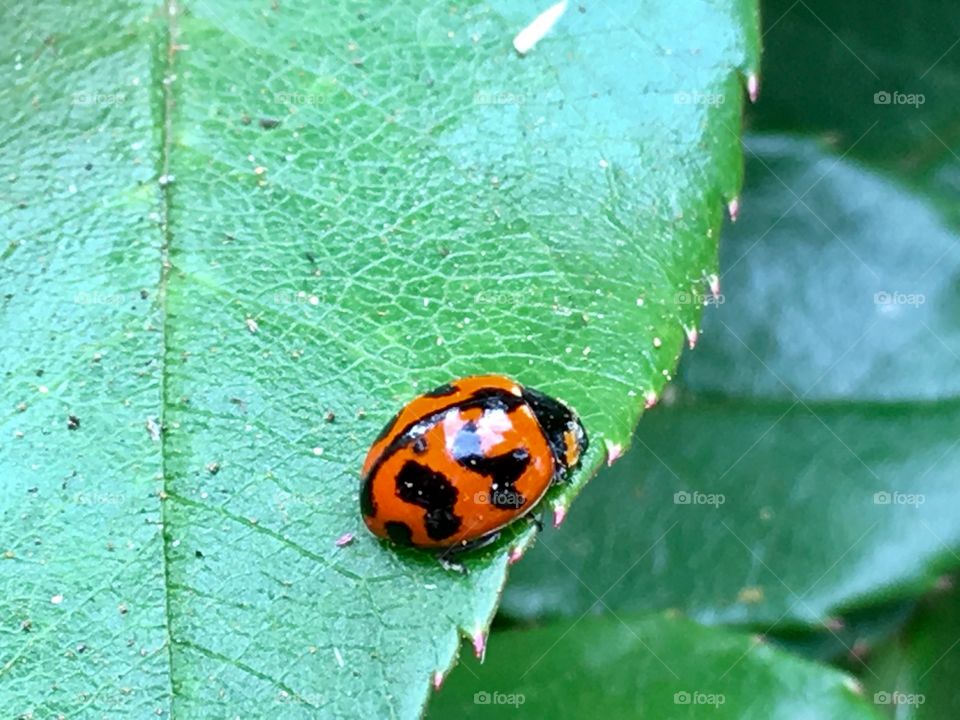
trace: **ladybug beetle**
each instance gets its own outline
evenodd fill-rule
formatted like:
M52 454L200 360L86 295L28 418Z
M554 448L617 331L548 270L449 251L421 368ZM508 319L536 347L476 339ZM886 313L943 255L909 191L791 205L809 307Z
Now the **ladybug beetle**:
M501 375L467 377L441 386L412 400L385 426L371 447L362 466L360 504L364 521L373 534L401 545L439 549L468 549L494 540L501 528L532 511L551 485L564 480L579 464L587 445L586 433L576 414L561 402Z

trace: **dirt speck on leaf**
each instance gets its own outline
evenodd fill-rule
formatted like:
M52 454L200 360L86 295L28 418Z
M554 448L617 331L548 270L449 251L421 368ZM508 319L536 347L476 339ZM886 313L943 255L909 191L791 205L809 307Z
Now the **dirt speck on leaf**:
M148 433L152 441L158 442L160 438L160 427L155 418L148 417L145 424Z

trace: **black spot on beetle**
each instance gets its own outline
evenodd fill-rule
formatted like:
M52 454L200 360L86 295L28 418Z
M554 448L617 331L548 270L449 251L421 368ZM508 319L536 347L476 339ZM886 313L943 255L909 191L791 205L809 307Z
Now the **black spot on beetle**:
M462 521L453 511L459 492L445 475L417 462L407 461L398 474L396 480L396 492L398 497L405 502L421 507L426 510L424 521L428 536L434 540L441 540L451 536L459 529Z
M503 509L519 508L526 503L526 498L515 489L515 485L530 464L530 452L525 448L517 448L511 452L501 455L490 457L478 455L457 460L460 464L474 471L491 478L491 489L489 495L489 502L496 507Z
M570 409L561 402L538 391L524 388L523 393L523 398L534 414L550 445L557 462L565 468L566 447L565 438L565 433L573 428L580 422ZM586 451L586 439L583 433L584 441L581 451Z
M409 546L412 545L412 532L410 528L406 523L398 521L389 521L385 523L385 530L390 540L399 545Z
M423 397L436 398L446 397L452 395L457 392L457 386L447 383L423 394Z
M430 510L426 513L424 521L428 536L434 540L442 540L449 537L458 531L462 523L461 518L454 513L452 509L442 508Z
M373 487L372 476L368 476L363 482L360 495L361 513L367 517L375 517L377 512L377 507L373 497Z
M474 392L466 403L476 407L482 407L486 410L501 410L508 411L519 406L523 401L521 398L509 392L499 388L481 388Z

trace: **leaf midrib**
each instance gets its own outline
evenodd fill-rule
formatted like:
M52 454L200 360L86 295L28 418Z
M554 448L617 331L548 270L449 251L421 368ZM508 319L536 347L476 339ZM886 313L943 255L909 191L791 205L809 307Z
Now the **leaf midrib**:
M169 260L172 235L169 222L171 199L171 182L160 183L160 198L161 236L160 256L161 266L158 287L158 303L161 316L161 352L159 396L160 404L158 421L159 425L161 488L160 506L161 556L163 568L164 623L169 699L168 713L173 717L173 705L175 696L173 680L172 621L170 602L170 561L167 526L166 499L169 493L166 460L166 445L165 426L168 395L169 317L167 306L167 290L171 265ZM167 82L168 78L173 78L173 68L176 45L178 7L175 0L164 0L163 11L166 16L163 56L158 64L159 72L154 74L153 81L160 83L160 129L161 148L157 178L167 178L169 174L172 139L172 119L174 103L172 82Z

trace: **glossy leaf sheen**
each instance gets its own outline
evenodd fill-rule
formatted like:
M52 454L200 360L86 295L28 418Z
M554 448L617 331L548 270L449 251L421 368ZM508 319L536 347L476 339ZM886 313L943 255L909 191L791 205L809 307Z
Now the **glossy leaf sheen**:
M566 505L602 460L605 442L626 443L648 391L660 390L700 309L675 304L677 293L700 291L714 265L721 207L739 188L740 76L757 68L756 6L751 2L635 5L617 2L573 8L532 53L518 57L510 40L541 8L527 2L375 7L284 2L269 6L207 0L182 7L126 2L69 15L53 3L7 4L2 20L12 33L0 93L5 121L0 360L5 408L0 413L0 551L0 707L5 715L241 715L411 717L418 714L433 674L451 665L460 636L486 627L504 580L508 539L469 563L469 576L446 573L428 556L382 546L362 530L357 507L357 468L370 441L403 401L453 376L495 370L564 399L580 412L594 445L579 476L551 500ZM714 102L678 102L677 93L709 95Z

